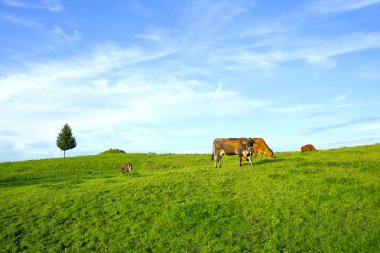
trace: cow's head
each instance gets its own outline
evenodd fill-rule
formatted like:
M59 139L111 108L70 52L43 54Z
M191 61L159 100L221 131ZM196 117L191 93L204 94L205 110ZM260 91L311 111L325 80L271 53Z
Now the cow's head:
M246 147L247 151L247 156L252 156L253 150L253 144L256 142L251 138L249 138L247 139L243 141L242 140L242 144Z
M269 149L267 153L270 158L270 159L274 159L275 157L274 158L274 154L272 150L273 149Z

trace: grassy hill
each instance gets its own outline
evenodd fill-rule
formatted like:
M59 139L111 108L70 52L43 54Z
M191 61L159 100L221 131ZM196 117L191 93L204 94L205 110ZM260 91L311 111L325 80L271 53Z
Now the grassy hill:
M7 163L0 163L0 214L1 234L0 238L1 252L27 251L32 252L52 251L57 252L128 252L255 252L259 251L322 252L380 252L380 144L323 151L311 153L290 152L278 153L275 160L254 160L254 169L247 163L240 168L236 157L224 157L222 161L223 169L214 169L211 155L141 154L113 154ZM120 168L124 162L131 162L135 168L131 174L121 175Z

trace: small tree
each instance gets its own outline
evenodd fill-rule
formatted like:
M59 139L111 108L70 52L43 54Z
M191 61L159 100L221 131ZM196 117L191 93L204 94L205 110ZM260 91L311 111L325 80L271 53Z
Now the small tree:
M61 131L57 137L56 143L57 147L64 151L64 158L66 150L72 149L76 147L76 142L75 138L72 134L72 130L68 124L66 123L63 127Z

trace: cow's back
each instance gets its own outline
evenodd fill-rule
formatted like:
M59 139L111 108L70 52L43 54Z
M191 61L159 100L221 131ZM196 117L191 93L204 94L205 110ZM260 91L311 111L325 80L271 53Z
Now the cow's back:
M250 147L252 149L253 145L252 141L246 138L215 138L214 141L213 146L214 144L214 148L215 152L223 150L226 155L234 155L244 150L248 149Z
M313 145L312 144L308 144L301 147L301 152L313 151L317 151Z
M266 152L266 151L268 148L265 142L262 138L253 138L254 142L255 142L253 146L254 152L258 152L263 153L261 152Z
M255 153L259 152L260 153L264 153L265 151L270 158L274 158L273 153L273 152L266 143L264 139L262 138L252 138L254 141L253 149Z

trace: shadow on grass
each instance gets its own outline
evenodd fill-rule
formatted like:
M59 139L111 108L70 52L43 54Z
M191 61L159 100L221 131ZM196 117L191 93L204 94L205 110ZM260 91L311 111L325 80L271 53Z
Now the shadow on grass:
M67 177L45 178L27 178L23 179L19 178L15 179L16 178L8 178L0 180L0 188L13 187L20 187L27 186L40 185L43 187L52 187L56 184L58 188L62 188L62 185L71 186L77 185L82 183L88 180L102 178L109 178L113 176L104 176L100 177L96 176L91 177L87 176L88 177L79 177L75 178L71 177Z
M252 163L257 164L263 164L274 163L281 162L285 160L284 158L277 158L273 159L266 159L258 160L257 162L257 159L252 161L254 162Z
M25 178L19 178L9 177L11 178L7 178L0 180L0 188L11 187L18 187L35 185L42 184L47 184L45 183L53 184L60 183L64 181L68 181L63 178L50 178L52 179L40 178L33 177Z
M267 164L281 162L285 160L284 158L277 158L273 159L268 159L256 160L258 159L251 161L253 162L253 166L264 164ZM244 167L249 166L247 167L252 167L249 161L243 161L241 165ZM222 169L225 166L227 166L222 164ZM239 168L239 163L237 163L236 164ZM214 165L214 161L213 160L213 165ZM220 166L216 167L219 168L219 167ZM214 166L212 167L215 168Z
M59 189L78 188L81 183L85 182L85 180L72 180L68 181L64 181L53 183L45 183L40 185L39 187L51 189Z
M136 171L132 171L132 172L124 174L121 174L120 176L128 178L129 177L144 177L147 175L144 175Z

